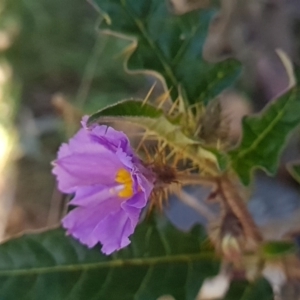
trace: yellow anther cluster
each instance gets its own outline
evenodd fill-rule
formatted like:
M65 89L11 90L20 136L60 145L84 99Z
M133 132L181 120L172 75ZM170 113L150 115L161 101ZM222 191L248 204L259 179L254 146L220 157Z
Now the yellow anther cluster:
M125 169L120 169L117 173L115 180L118 183L122 184L124 187L117 195L123 198L128 198L133 196L133 181L130 173Z

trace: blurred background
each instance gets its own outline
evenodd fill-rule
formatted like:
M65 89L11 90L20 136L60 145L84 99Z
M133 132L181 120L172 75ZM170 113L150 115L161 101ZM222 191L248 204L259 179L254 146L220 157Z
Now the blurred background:
M98 13L86 0L20 0L16 1L2 0L0 4L0 216L0 240L25 230L52 226L58 223L62 215L65 198L55 189L55 180L51 173L51 161L55 158L58 146L75 132L81 113L91 113L105 105L130 97L144 97L152 84L151 79L138 76L129 76L123 71L124 47L128 44L120 39L98 34L96 28ZM226 92L222 97L223 108L231 120L232 139L237 141L240 135L241 119L245 114L257 111L283 91L288 83L287 75L278 58L274 53L275 47L284 50L295 64L299 63L299 30L300 5L298 0L260 0L239 2L232 0L217 1L219 12L212 22L203 52L204 59L214 63L232 57L242 61L244 68L243 85L251 91L252 101L233 91ZM279 201L286 199L281 196L290 193L291 205L285 205L290 212L299 207L299 194L297 185L283 169L275 180L271 181L263 175L258 179L258 188L250 207L258 223L266 218L267 213L272 213L269 207L274 207L274 197ZM209 1L169 0L170 7L176 13L185 13L190 10L209 5ZM284 161L299 158L299 138L296 132L284 156ZM170 211L171 217L183 211L175 204ZM270 195L267 191L275 187L282 189ZM185 226L184 216L181 225ZM282 205L278 202L279 211Z
M109 103L139 94L144 82L140 77L131 77L124 74L122 52L125 46L123 41L98 34L96 28L98 14L92 6L83 0L39 0L23 0L16 1L2 0L0 4L0 175L0 239L28 229L34 229L56 224L61 216L63 197L55 188L55 180L51 173L51 161L55 158L58 146L77 130L81 113L90 113Z

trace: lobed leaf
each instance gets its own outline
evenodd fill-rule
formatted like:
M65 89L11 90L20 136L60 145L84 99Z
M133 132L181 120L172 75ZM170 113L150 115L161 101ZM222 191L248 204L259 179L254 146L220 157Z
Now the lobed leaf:
M255 168L260 168L273 175L277 169L280 155L291 131L300 123L300 94L299 90L293 89L289 93L272 104L268 107L259 115L245 117L243 120L243 136L239 146L229 153L232 167L237 173L243 183L247 185L250 183L251 171Z
M180 93L190 104L198 101L207 102L233 83L241 70L238 62L230 60L217 64L206 63L202 58L202 50L210 21L215 11L210 9L193 12L181 16L170 14L166 1L158 0L147 1L143 0L93 0L94 6L99 6L103 21L100 28L104 33L116 35L133 42L127 50L126 68L132 72L149 72L155 75L163 82L165 89L170 91L171 97L175 101Z
M25 235L17 239L6 242L0 246L0 299L11 300L54 300L80 300L84 299L95 300L101 299L120 300L155 300L163 294L171 294L177 299L194 299L204 279L217 273L219 264L212 253L202 249L202 243L206 238L204 228L196 227L189 233L184 233L175 229L166 220L145 222L137 227L130 246L114 255L108 257L100 253L99 247L88 249L70 237L67 237L62 229L57 229L42 233L31 235Z

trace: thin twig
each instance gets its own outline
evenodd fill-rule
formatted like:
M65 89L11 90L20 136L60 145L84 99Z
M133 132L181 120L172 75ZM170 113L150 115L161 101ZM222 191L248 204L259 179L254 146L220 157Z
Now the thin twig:
M218 190L219 194L224 202L228 207L235 215L239 220L242 226L247 237L252 238L254 242L258 244L262 241L262 237L259 231L250 214L247 209L243 200L240 196L233 184L225 175L218 182Z

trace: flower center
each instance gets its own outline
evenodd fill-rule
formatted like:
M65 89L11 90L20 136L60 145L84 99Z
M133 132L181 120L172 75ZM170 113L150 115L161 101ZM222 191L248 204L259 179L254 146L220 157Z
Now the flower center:
M115 180L118 184L119 183L123 185L123 188L118 194L119 197L126 198L132 197L134 192L133 191L133 181L130 173L125 169L120 169L117 173Z

